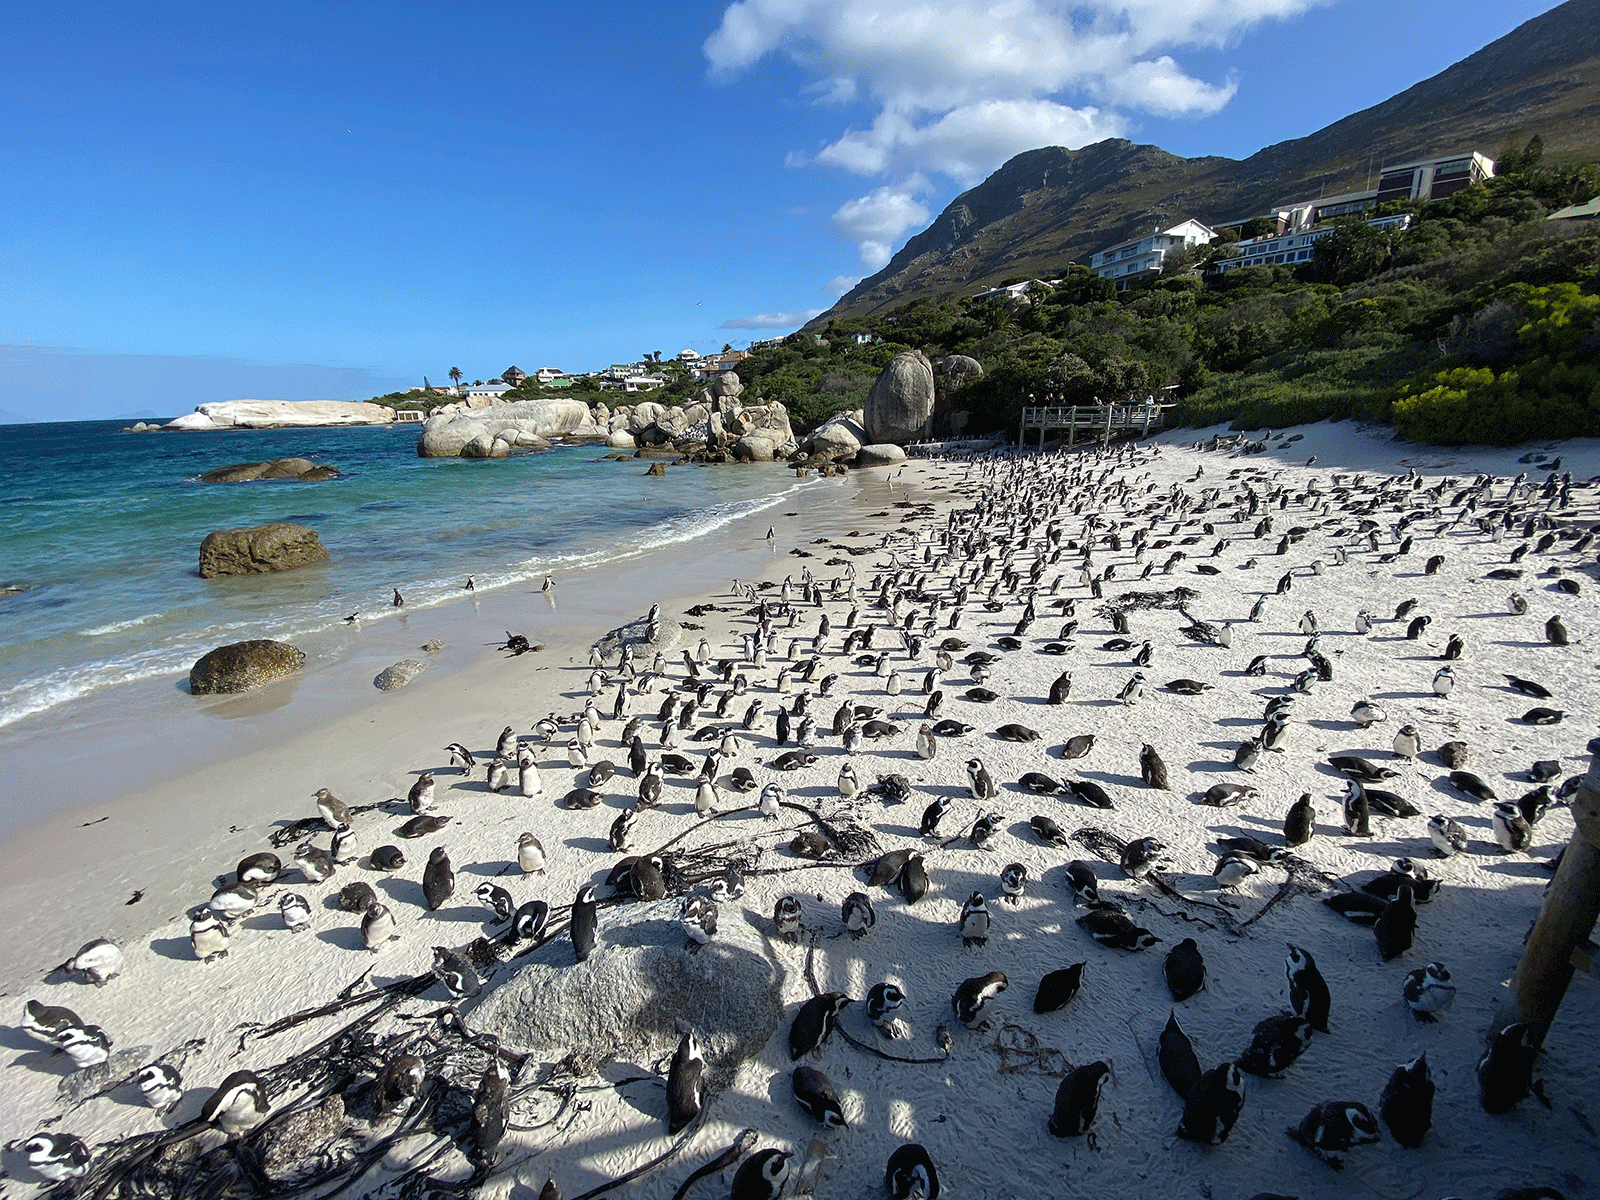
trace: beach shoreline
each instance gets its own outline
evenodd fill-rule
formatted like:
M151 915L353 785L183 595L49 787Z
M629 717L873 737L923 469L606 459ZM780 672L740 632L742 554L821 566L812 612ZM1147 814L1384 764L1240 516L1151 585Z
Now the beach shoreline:
M949 1195L1049 1195L1069 1172L1075 1188L1108 1199L1247 1195L1262 1188L1331 1200L1353 1194L1491 1194L1495 1187L1546 1182L1594 1196L1582 1158L1598 1141L1580 1117L1585 1084L1600 1064L1584 1032L1600 1001L1575 984L1539 1070L1557 1101L1496 1119L1478 1110L1473 1066L1548 872L1541 865L1572 833L1565 806L1551 806L1527 855L1503 855L1493 845L1486 807L1463 799L1430 755L1406 762L1386 748L1401 722L1416 721L1429 749L1457 736L1474 744L1472 769L1515 796L1534 759L1554 759L1563 777L1583 772L1595 670L1584 649L1594 606L1529 581L1536 612L1521 619L1502 611L1508 584L1483 581L1484 568L1503 561L1515 539L1498 545L1466 527L1439 536L1446 563L1433 577L1423 574L1424 540L1399 566L1355 548L1346 566L1333 561L1314 509L1298 499L1281 523L1308 527L1305 545L1278 559L1271 543L1218 513L1212 519L1232 542L1215 576L1197 525L1188 562L1140 583L1132 546L1095 551L1108 601L1135 589L1195 588L1194 612L1140 607L1129 649L1110 648L1114 631L1070 552L1039 579L1037 627L1015 636L1020 599L990 577L947 629L944 614L920 661L901 661L904 688L840 649L848 615L886 632L887 614L875 608L874 575L916 592L951 508L968 509L984 492L977 466L914 459L901 470L857 472L831 490L806 489L789 525L760 513L726 538L737 550L704 547L698 586L681 589L636 563L650 587L607 599L626 620L661 596L666 617L711 604L678 650L706 637L711 659L739 658L750 602L729 592L732 578L777 584L806 567L829 581L855 566L860 598L799 607L750 683L765 712L736 760L782 784L792 801L869 824L884 848L920 848L933 890L915 906L869 887L878 922L860 942L842 935L839 901L863 887L853 859L814 866L787 850L790 837L812 826L790 812L774 823L723 790L724 813L704 835L756 864L713 944L770 964L785 1016L778 1035L744 1062L712 1064L722 1087L672 1169L646 1176L624 1194L659 1200L746 1126L817 1164L817 1127L788 1094L791 1062L781 1031L814 987L860 998L880 979L898 980L908 1037L883 1041L855 1005L842 1027L893 1059L835 1041L815 1060L840 1087L850 1130L823 1136L820 1194L858 1196L880 1188L887 1152L904 1140L922 1141L938 1163ZM477 753L550 712L573 714L588 700L587 640L508 660L487 650L323 726L121 799L114 821L6 841L11 910L38 914L0 933L1 988L20 1010L23 998L72 1006L136 1059L182 1061L190 1089L168 1127L190 1119L225 1072L267 1068L312 1048L333 1030L310 1020L267 1041L259 1027L362 986L381 988L427 974L434 942L461 948L490 926L472 894L481 882L563 908L616 857L605 836L637 785L621 772L589 812L560 799L586 772L567 765L564 731L537 745L543 794L503 797L445 767L442 746L464 740ZM293 868L238 925L228 959L196 962L183 914L279 824L315 816L310 792L325 785L355 806L401 797L423 769L436 770L441 810L455 818L440 834L401 845L410 861L395 877L372 870L363 859L319 886ZM1258 473L1292 500L1333 472L1403 474L1412 457L1428 483L1519 471L1514 454L1388 446L1350 425L1308 427L1296 441L1245 458L1185 448L1214 431L1169 432L1112 467L1095 487L1120 490L1107 519L1148 522L1176 546L1182 517L1148 519L1144 508L1187 486L1230 488L1239 473ZM570 1196L642 1165L670 1147L653 1076L670 1043L602 1065L570 1123L544 1129L532 1093L481 1195L520 1196L554 1176ZM1335 997L1331 1035L1320 1035L1284 1079L1251 1080L1245 1115L1225 1148L1175 1140L1181 1105L1161 1078L1152 1049L1174 1007L1205 1064L1239 1052L1258 1020L1284 1008L1284 942L1314 948ZM1416 948L1380 963L1370 931L1339 920L1307 893L1280 899L1281 868L1221 892L1211 875L1214 836L1250 834L1276 844L1289 801L1309 789L1320 813L1316 838L1297 853L1333 882L1362 878L1413 855L1445 883L1420 917ZM1434 1130L1420 1153L1388 1141L1350 1154L1337 1176L1282 1134L1319 1100L1351 1098L1375 1105L1394 1064L1426 1049L1440 1088ZM2 1136L27 1137L47 1117L94 1145L161 1125L128 1088L73 1106L56 1092L69 1072L18 1035L0 1073L0 1108L13 1115ZM825 612L835 625L821 673L837 673L838 692L813 700L819 762L782 775L773 770L772 708L791 638L809 640ZM1300 706L1288 750L1241 775L1230 762L1235 743L1259 727L1260 699L1285 693L1301 665L1300 609L1316 609L1337 679L1295 701ZM976 681L960 660L939 678L946 714L978 727L964 738L938 739L934 760L912 751L934 645L947 636L997 654L994 704L964 698ZM1375 820L1374 838L1348 838L1338 829L1341 779L1328 754L1362 753L1400 773L1390 785L1421 807L1423 818ZM1143 955L1096 947L1075 925L1066 857L1089 858L1105 892L1164 943ZM1061 1074L1056 1064L1111 1062L1096 1147L1043 1130ZM688 955L669 901L602 908L600 961L609 945L658 945ZM1091 848L1098 837L1153 835L1170 845L1173 896L1126 878ZM1449 964L1460 990L1454 1011L1419 1025L1399 1000L1403 972L1435 959ZM634 853L677 839L697 820L692 777L670 778L660 807L639 811ZM126 970L102 989L43 972L91 936L123 936ZM999 966L1011 977L995 1028L962 1029L949 1003L955 982ZM370 882L393 903L401 940L368 956L339 887ZM529 957L488 969L489 985L583 981L563 934ZM879 708L899 732L848 757L827 734L844 697ZM965 839L977 808L962 761L978 755L999 785L997 850L978 850ZM1210 981L1195 998L1173 1003L1161 978L1162 957L1182 937L1198 937ZM1528 706L1499 685L1500 669L1536 674L1557 692L1568 720L1551 728L1515 716ZM1097 781L1117 801L1114 810L1033 794L1013 782L1026 770ZM446 845L460 875L453 901L422 912L416 880L429 847ZM848 761L870 785L881 773L903 774L912 798L898 805L839 799L836 772ZM1083 993L1061 1014L1030 1013L1041 975L1083 959ZM1470 851L1445 861L1430 856L1425 815L1448 812L1471 831ZM1428 689L1447 635L1469 637L1461 684L1449 700ZM1149 695L1127 706L1116 699L1140 638L1156 647ZM778 895L801 898L808 939L794 947L774 938L769 914ZM981 890L995 910L987 946L962 946L963 902ZM424 1036L449 998L441 985L406 1005L399 1026ZM1261 795L1238 808L1211 809L1196 801L1212 781L1248 781ZM389 803L356 823L363 853L391 837L404 804ZM291 933L274 909L283 892L303 892L313 900L313 934ZM1422 596L1436 623L1417 641L1390 615L1398 599ZM1140 781L1140 741L1157 743L1173 775L1171 792ZM519 875L517 834L529 828L544 839L547 873ZM1177 633L1183 620L1230 622L1232 646L1195 643ZM434 1143L420 1130L368 1182L388 1181ZM1070 597L1080 626L1068 657L1044 648L1068 615L1051 606ZM1008 906L995 891L996 874L1013 859L1027 868L1024 895ZM1071 838L1072 850L1047 846L1030 830L1029 815L1050 812ZM1352 698L1377 695L1390 720L1368 732L1348 715ZM1535 637L1552 612L1567 614L1576 644L1557 651ZM1566 445L1561 450L1579 479L1600 473L1600 445ZM647 750L659 757L654 716L666 688L635 698ZM1245 618L1285 566L1297 575L1262 623ZM954 805L938 839L919 837L918 816L931 798ZM619 761L624 753L607 691L597 756ZM1086 731L1098 736L1082 762L1063 762L1064 737ZM1069 703L1043 700L1060 668L1075 672ZM1206 679L1209 697L1179 696L1162 680ZM1358 608L1371 607L1381 627L1364 637L1350 627ZM984 531L1003 540L1021 513L996 512ZM1019 721L1044 734L1016 743L995 731ZM581 582L558 579L558 605L578 604ZM667 683L684 688L677 649L666 662ZM482 1055L451 1081L470 1092ZM274 1105L308 1101L287 1079ZM1584 522L1596 520L1593 490L1580 493ZM947 1024L955 1036L947 1059L934 1032ZM709 747L685 740L676 751L694 760ZM467 1175L464 1159L440 1169L440 1179ZM1262 654L1266 677L1250 676L1244 664Z

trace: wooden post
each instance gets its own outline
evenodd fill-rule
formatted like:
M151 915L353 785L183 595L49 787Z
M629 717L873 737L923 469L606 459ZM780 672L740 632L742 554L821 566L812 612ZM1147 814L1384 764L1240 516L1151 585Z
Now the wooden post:
M1600 915L1600 757L1592 758L1590 770L1570 801L1576 826L1503 999L1490 1034L1518 1021L1532 1025L1536 1044L1542 1044L1582 956L1582 950Z

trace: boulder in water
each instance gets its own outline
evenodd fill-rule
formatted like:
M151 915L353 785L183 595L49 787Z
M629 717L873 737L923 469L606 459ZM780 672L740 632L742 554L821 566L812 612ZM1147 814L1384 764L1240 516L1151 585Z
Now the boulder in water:
M261 462L233 464L208 471L198 476L201 483L229 483L253 481L262 479L275 480L290 479L306 482L320 481L338 477L338 469L330 465L319 465L306 458L288 458Z
M203 539L199 551L199 573L203 578L255 574L288 570L329 559L328 553L314 530L298 524L278 522L255 527L214 531Z
M306 655L295 646L271 640L259 639L225 645L208 653L196 662L190 672L190 692L194 695L239 693L291 674L303 667Z
M386 668L375 677L373 683L377 689L386 692L402 688L427 669L427 664L416 660L406 659Z

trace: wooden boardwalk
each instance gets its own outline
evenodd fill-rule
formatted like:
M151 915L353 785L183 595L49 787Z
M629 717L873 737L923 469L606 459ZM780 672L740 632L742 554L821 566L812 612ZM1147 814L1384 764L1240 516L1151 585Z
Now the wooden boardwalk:
M1043 448L1048 430L1065 430L1068 446L1076 446L1080 431L1107 443L1112 432L1120 430L1138 430L1142 436L1163 427L1165 410L1176 406L1171 404L1126 403L1077 406L1028 406L1023 409L1019 433L1019 446L1026 445L1028 431L1038 429L1038 444Z

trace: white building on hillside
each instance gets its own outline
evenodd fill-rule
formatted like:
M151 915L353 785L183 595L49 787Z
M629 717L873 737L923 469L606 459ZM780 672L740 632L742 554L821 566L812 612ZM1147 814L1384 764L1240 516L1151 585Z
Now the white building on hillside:
M1179 247L1211 244L1216 235L1212 228L1191 219L1164 230L1103 249L1091 256L1090 267L1098 277L1115 280L1121 286L1132 278L1160 271L1167 255Z
M1215 265L1217 273L1224 273L1248 266L1277 265L1293 265L1309 261L1313 256L1316 242L1333 233L1340 226L1330 224L1311 229L1303 229L1281 234L1258 237L1236 243L1238 256L1218 261ZM1403 213L1369 220L1366 224L1378 229L1409 228L1412 215Z
M466 385L464 389L465 396L469 400L476 398L480 400L498 400L507 392L513 390L511 385L503 383L481 384Z
M559 380L566 377L565 373L561 370L549 367L542 367L534 373L533 378L541 385L546 385L555 380Z

